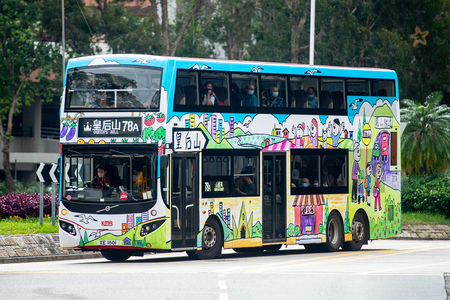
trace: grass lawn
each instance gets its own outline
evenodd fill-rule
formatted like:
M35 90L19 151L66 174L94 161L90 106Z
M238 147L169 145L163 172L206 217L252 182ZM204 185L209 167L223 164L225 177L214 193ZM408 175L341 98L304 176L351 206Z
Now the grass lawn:
M405 224L417 224L415 225L424 224L431 224L450 225L450 219L447 218L443 215L419 212L405 212L403 213L402 214L402 223Z
M58 224L57 219L55 225L56 226L52 226L52 221L51 217L45 217L43 221L43 225L41 227L39 218L28 218L24 219L11 217L11 218L0 219L0 235L9 235L24 234L47 233L58 233Z
M0 219L0 235L30 234L39 233L57 233L58 231L57 220L56 222L56 226L52 226L51 217L45 216L43 226L39 225L39 218L29 218L25 219L17 218L12 218ZM441 215L431 214L427 213L410 212L406 213L402 213L402 224L439 224L450 225L450 219L445 218L445 216Z

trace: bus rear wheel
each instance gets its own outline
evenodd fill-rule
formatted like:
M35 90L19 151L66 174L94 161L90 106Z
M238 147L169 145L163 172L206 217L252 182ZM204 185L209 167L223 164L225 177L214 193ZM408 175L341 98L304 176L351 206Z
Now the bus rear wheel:
M247 247L245 248L232 248L233 250L234 251L238 253L260 253L264 251L264 248L262 247Z
M344 246L343 249L347 251L356 251L360 250L362 246L366 241L366 233L368 229L361 213L357 212L354 217L353 219L352 226L352 240L348 242L344 242Z
M103 249L102 248L101 253L103 256L105 258L111 261L125 261L130 257L132 256L133 252L132 250L120 249Z
M263 246L263 248L265 251L274 252L278 251L282 246L282 244L273 244L275 245L271 245Z
M223 242L222 232L219 224L216 220L211 218L207 220L203 229L202 238L202 250L195 252L199 259L210 259L218 257L221 257L222 251L222 240Z
M306 251L306 252L310 253L314 253L321 252L325 250L323 246L325 245L323 244L305 244L303 245Z
M328 219L326 231L326 249L331 252L338 251L341 246L343 243L343 225L338 213L334 212L332 212L329 217Z

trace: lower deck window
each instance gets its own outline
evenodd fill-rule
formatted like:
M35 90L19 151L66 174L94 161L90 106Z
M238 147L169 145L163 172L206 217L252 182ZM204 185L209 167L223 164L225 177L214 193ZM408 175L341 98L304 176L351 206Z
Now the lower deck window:
M259 196L259 151L237 151L231 156L228 151L204 151L202 161L202 188L203 196L208 198L221 197L234 197Z
M340 149L300 149L291 151L291 195L308 194L323 194L348 193L348 151Z

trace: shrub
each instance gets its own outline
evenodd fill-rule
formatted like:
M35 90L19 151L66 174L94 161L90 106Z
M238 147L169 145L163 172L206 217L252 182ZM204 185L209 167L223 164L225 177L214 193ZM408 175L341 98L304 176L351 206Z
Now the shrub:
M40 191L40 182L31 182L24 184L18 180L14 180L15 186L15 193L21 193L26 192L30 194L35 193L39 193ZM1 181L3 182L0 182L0 195L6 195L7 193L7 186L5 181ZM49 186L45 186L44 184L44 192L46 193L50 193L51 191L51 187Z
M18 216L22 218L31 217L39 217L39 211L40 195L37 193L29 194L24 192L22 193L18 193L8 194L0 197L0 216L4 218L14 216ZM44 214L51 214L51 194L44 194L43 199ZM57 213L57 209L58 197L55 197L55 213Z
M414 212L419 211L442 214L449 218L450 218L450 177L448 172L442 173L416 175L410 175L402 179L402 210L406 212Z

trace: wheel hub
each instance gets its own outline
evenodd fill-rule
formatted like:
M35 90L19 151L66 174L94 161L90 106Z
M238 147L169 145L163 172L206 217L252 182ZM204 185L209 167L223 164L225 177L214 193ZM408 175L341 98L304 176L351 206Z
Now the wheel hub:
M210 248L214 246L216 242L216 234L215 230L211 227L207 226L204 230L203 237L204 244L206 248Z
M364 233L365 235L364 228L364 224L361 222L357 220L355 221L353 221L352 232L353 239L357 242L362 241L364 238Z
M330 222L330 224L328 230L328 237L330 241L332 244L336 244L338 239L338 225L336 220L334 219L333 218Z

